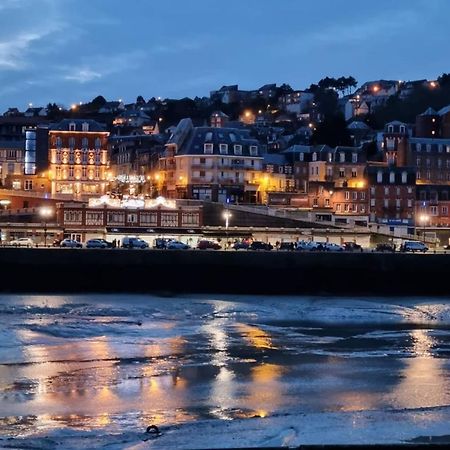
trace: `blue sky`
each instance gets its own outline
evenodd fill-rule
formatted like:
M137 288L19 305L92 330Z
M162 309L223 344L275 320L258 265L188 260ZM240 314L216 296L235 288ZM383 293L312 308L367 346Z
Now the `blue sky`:
M228 0L224 2L208 0L75 0L0 0L0 113L11 105L24 109L30 101L35 105L45 105L49 100L68 105L74 102L87 101L100 94L111 100L121 98L130 103L137 95L166 97L203 96L224 84L238 84L244 89L256 88L269 82L288 82L295 88L303 88L325 76L353 75L360 82L381 78L406 80L420 78L434 78L450 69L448 62L450 35L450 0L316 0Z

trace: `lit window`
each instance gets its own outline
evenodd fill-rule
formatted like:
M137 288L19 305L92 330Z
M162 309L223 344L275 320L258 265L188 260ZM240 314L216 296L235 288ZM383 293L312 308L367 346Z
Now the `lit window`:
M76 131L76 124L72 122L72 123L69 124L69 131Z
M391 183L395 183L395 174L394 172L390 172L389 177L390 184Z

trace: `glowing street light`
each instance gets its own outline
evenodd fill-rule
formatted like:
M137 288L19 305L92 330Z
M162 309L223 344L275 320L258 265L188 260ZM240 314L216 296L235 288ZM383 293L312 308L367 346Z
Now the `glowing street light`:
M45 207L45 206L40 208L39 213L42 218L44 222L44 244L45 248L47 244L47 223L49 219L52 215L54 211L49 207Z
M422 229L423 240L425 244L425 230L426 226L429 221L430 218L428 214L421 214L419 217L419 221L422 225L423 231Z
M231 212L227 210L223 212L223 217L225 220L225 227L227 231L229 227L229 221L232 216Z

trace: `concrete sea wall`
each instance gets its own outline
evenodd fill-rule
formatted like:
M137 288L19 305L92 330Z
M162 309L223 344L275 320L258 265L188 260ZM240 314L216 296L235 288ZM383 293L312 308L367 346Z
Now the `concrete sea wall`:
M226 252L204 251L108 250L46 249L22 249L2 248L0 252L0 280L1 292L47 293L58 292L75 293L98 292L144 292L168 295L179 293L211 293L293 295L446 295L450 294L450 255L436 254L324 253L230 251Z

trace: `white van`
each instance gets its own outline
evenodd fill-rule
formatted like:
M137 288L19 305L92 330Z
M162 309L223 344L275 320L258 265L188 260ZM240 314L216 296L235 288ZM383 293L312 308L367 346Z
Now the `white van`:
M418 241L405 241L402 247L402 251L405 252L421 252L425 253L429 250L427 246L422 242Z

